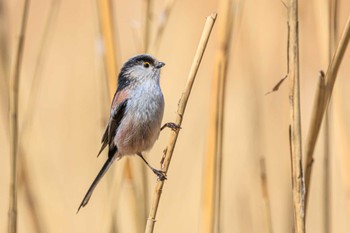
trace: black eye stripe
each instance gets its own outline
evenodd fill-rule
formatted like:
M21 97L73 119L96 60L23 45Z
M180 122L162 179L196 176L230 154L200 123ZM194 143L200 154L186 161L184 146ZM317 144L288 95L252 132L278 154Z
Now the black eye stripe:
M145 55L137 57L135 62L138 63L142 63L140 64L145 63L146 63L146 62L150 64L150 65L154 65L154 59L152 57Z

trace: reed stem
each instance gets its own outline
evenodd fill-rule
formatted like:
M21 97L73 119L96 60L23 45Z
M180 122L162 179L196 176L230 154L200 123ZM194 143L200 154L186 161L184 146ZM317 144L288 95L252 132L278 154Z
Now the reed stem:
M196 53L192 64L184 91L181 97L178 105L177 116L175 122L178 126L181 126L188 99L191 92L194 81L205 50L207 44L213 27L217 16L216 12L211 14L211 15L207 17L200 41L198 45ZM147 220L147 224L145 229L145 233L153 233L154 227L156 220L156 216L164 183L166 181L158 181L155 187L153 197L152 203L148 219ZM172 157L176 142L178 137L179 131L172 131L169 140L162 166L162 170L167 174Z
M15 61L13 74L12 79L12 86L9 99L10 113L10 136L11 134L10 143L11 169L10 179L10 192L8 218L8 233L17 233L17 182L18 144L19 146L18 137L19 134L18 129L18 112L19 90L20 74L22 65L24 46L26 29L28 18L29 12L30 0L25 0L22 14L22 18L20 28L18 39L17 49L14 61Z
M300 79L299 72L300 74L299 61L299 40L298 17L298 0L289 0L288 13L289 38L288 57L289 76L290 86L289 94L290 114L290 146L292 170L292 184L294 219L294 233L305 233L305 219L304 210L305 212L304 201L305 189L302 162L302 146L300 102Z

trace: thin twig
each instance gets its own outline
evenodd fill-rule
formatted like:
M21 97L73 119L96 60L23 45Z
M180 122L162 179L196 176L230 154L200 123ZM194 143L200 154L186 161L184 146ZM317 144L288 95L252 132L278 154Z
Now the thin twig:
M30 214L29 215L31 220L33 224L34 231L37 233L44 233L48 232L45 226L45 220L43 217L43 215L39 214L38 207L37 194L36 196L34 189L33 191L33 186L31 183L32 178L31 180L30 174L28 170L28 166L26 161L26 157L24 153L20 147L19 153L21 158L18 169L19 170L18 174L19 178L18 180L19 186L18 184L19 188L24 190L20 190L24 195Z
M325 101L325 93L326 89L325 82L325 75L323 71L320 71L320 74L318 86L316 93L315 99L312 116L310 124L311 124L310 127L313 128L320 124L320 123L322 119L322 110L321 106L323 106ZM310 183L311 171L312 171L313 157L307 156L306 160L305 181L306 186L305 203L305 212L307 212L308 200L309 193L308 184ZM312 131L310 131L307 140L306 148L307 152L309 148L314 148L315 144L316 144L317 136L318 132ZM310 133L314 133L311 136ZM308 153L305 154L308 155Z
M48 14L48 18L46 21L43 34L38 52L37 60L35 64L35 68L28 100L28 106L27 106L23 116L23 122L19 131L19 142L21 142L22 138L28 127L35 113L38 90L41 80L41 72L46 52L49 45L49 36L51 35L54 28L53 25L57 17L59 7L61 0L53 0L50 5L50 9ZM19 182L19 186L23 186L24 190L25 199L29 208L31 218L36 232L44 232L44 224L45 222L43 216L39 216L36 197L35 190L30 187L30 177L29 173L28 166L25 160L26 154L25 156L24 150L23 143L20 143L19 155L22 159L18 161L19 167L18 166L19 173L21 178Z
M171 11L175 2L175 0L167 0L163 9L160 13L158 24L156 31L154 40L153 45L151 51L157 52L163 35L165 29L168 22Z
M118 51L116 51L116 43L114 29L114 17L112 5L112 1L108 0L97 0L97 9L99 25L100 32L103 44L103 54L104 58L103 61L105 68L105 74L106 82L105 82L107 89L102 89L102 93L101 97L103 97L107 94L108 103L112 100L116 89L117 85L118 66L116 56ZM115 204L112 209L110 230L111 228L112 232L114 228L118 228L116 218L118 209ZM131 175L130 166L130 162L128 158L125 163L124 171L128 169L127 173ZM106 124L107 119L103 119L103 124ZM121 182L116 182L120 187ZM117 196L113 197L116 201ZM106 98L102 98L100 99L106 100ZM132 192L134 196L137 195ZM104 111L104 107L102 110ZM123 175L125 174L123 171ZM105 113L102 114L105 115Z
M305 231L304 199L305 191L304 180L302 163L301 122L300 105L299 62L299 57L298 12L298 0L290 0L289 3L288 14L289 36L289 69L290 89L289 93L290 113L290 138L291 148L292 182L293 201L294 211L294 229L295 233L304 233Z
M187 82L185 88L178 105L177 116L174 124L181 126L185 110L194 81L200 64L207 44L213 27L217 16L216 12L211 14L211 15L207 17L206 21L199 44L190 70ZM145 233L152 233L154 228L156 216L160 200L161 194L165 181L158 181L155 188L151 208L145 229ZM162 170L167 174L171 160L177 139L178 137L179 131L172 131L169 140L164 159Z
M305 172L305 176L306 196L308 197L309 195L311 179L312 165L313 159L314 161L313 155L317 139L320 129L323 118L332 94L333 89L337 76L337 74L350 38L350 16L349 16L339 42L337 48L334 53L333 57L329 65L325 78L325 88L324 99L321 104L317 104L319 100L316 98L313 111L313 115L311 119L310 127L306 143L306 150L307 162Z
M0 0L0 73L0 93L1 97L0 108L0 112L5 113L3 119L4 120L3 125L8 125L8 114L7 114L9 106L5 103L8 102L9 94L9 72L10 68L9 66L10 62L9 53L8 34L8 22L7 17L8 17L7 13L5 9L5 5L4 0ZM6 126L7 133L8 133L8 129Z
M143 48L144 52L147 52L149 50L151 30L151 24L153 4L153 0L146 0L145 13L144 29L143 42Z
M224 118L227 71L227 66L229 59L229 52L231 40L233 20L233 0L222 0L220 3L220 13L221 17L218 26L218 45L214 65L214 72L212 82L211 105L209 126L208 145L207 152L204 159L205 166L204 166L202 206L201 232L212 232L216 228L216 232L220 232L221 220L220 216L221 210L221 193L223 149Z
M143 43L143 53L149 53L151 32L151 28L153 4L153 0L145 0L144 15L144 25L143 36L141 44ZM139 170L139 175L141 176L142 182L142 199L143 197L142 203L144 203L143 208L143 219L147 219L147 214L149 210L149 179L147 175L147 170L146 166L141 166ZM129 166L129 169L131 169L131 166Z
M331 165L330 161L331 145L331 121L332 109L331 104L325 113L324 136L323 145L324 149L323 153L324 155L323 166L324 170L323 181L324 201L323 208L323 217L324 233L331 233L331 218L332 214L331 201ZM338 10L338 0L329 0L328 3L328 15L329 13L328 22L328 32L329 36L328 51L328 62L331 62L332 56L335 50L337 34L338 32L337 18ZM308 189L306 194L307 194L306 200L308 202L309 193ZM306 201L306 209L307 211L308 206Z
M61 0L52 0L50 6L48 17L45 24L42 38L41 39L36 62L34 68L34 72L31 85L26 109L23 116L23 122L20 129L20 140L30 124L34 114L34 110L36 109L36 101L38 100L37 96L39 92L38 89L41 85L42 77L41 73L44 62L47 60L45 56L47 52L53 31L55 29L54 24L57 18L58 12L61 2Z
M25 0L22 14L22 18L20 27L18 44L16 53L14 61L15 61L13 75L12 80L12 92L9 99L10 113L10 129L11 139L10 148L11 164L10 189L10 196L8 218L8 233L17 233L17 166L18 144L18 110L19 88L20 74L22 63L23 54L26 29L28 18L29 12L30 0Z
M109 0L97 0L99 9L98 12L99 14L100 28L102 36L104 48L104 59L106 74L108 81L107 83L108 85L110 99L112 99L117 85L116 79L117 71L116 53L115 48L115 42L113 30L113 21L111 5Z

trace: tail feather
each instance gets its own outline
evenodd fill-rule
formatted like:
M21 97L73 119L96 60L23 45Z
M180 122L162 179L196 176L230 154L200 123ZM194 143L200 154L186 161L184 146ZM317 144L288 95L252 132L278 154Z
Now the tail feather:
M116 157L115 155L113 156L109 156L107 160L104 164L100 171L91 185L83 199L77 211L77 213L79 212L80 208L85 206L88 202L94 190L101 179L107 171L111 165L114 161Z

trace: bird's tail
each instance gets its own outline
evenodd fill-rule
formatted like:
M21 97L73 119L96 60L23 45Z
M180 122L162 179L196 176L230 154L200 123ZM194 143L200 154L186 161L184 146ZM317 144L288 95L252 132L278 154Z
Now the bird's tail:
M94 190L101 179L107 171L117 156L113 155L111 156L109 156L107 160L104 164L100 171L91 185L83 199L77 211L77 213L79 212L80 208L85 206L88 202Z

